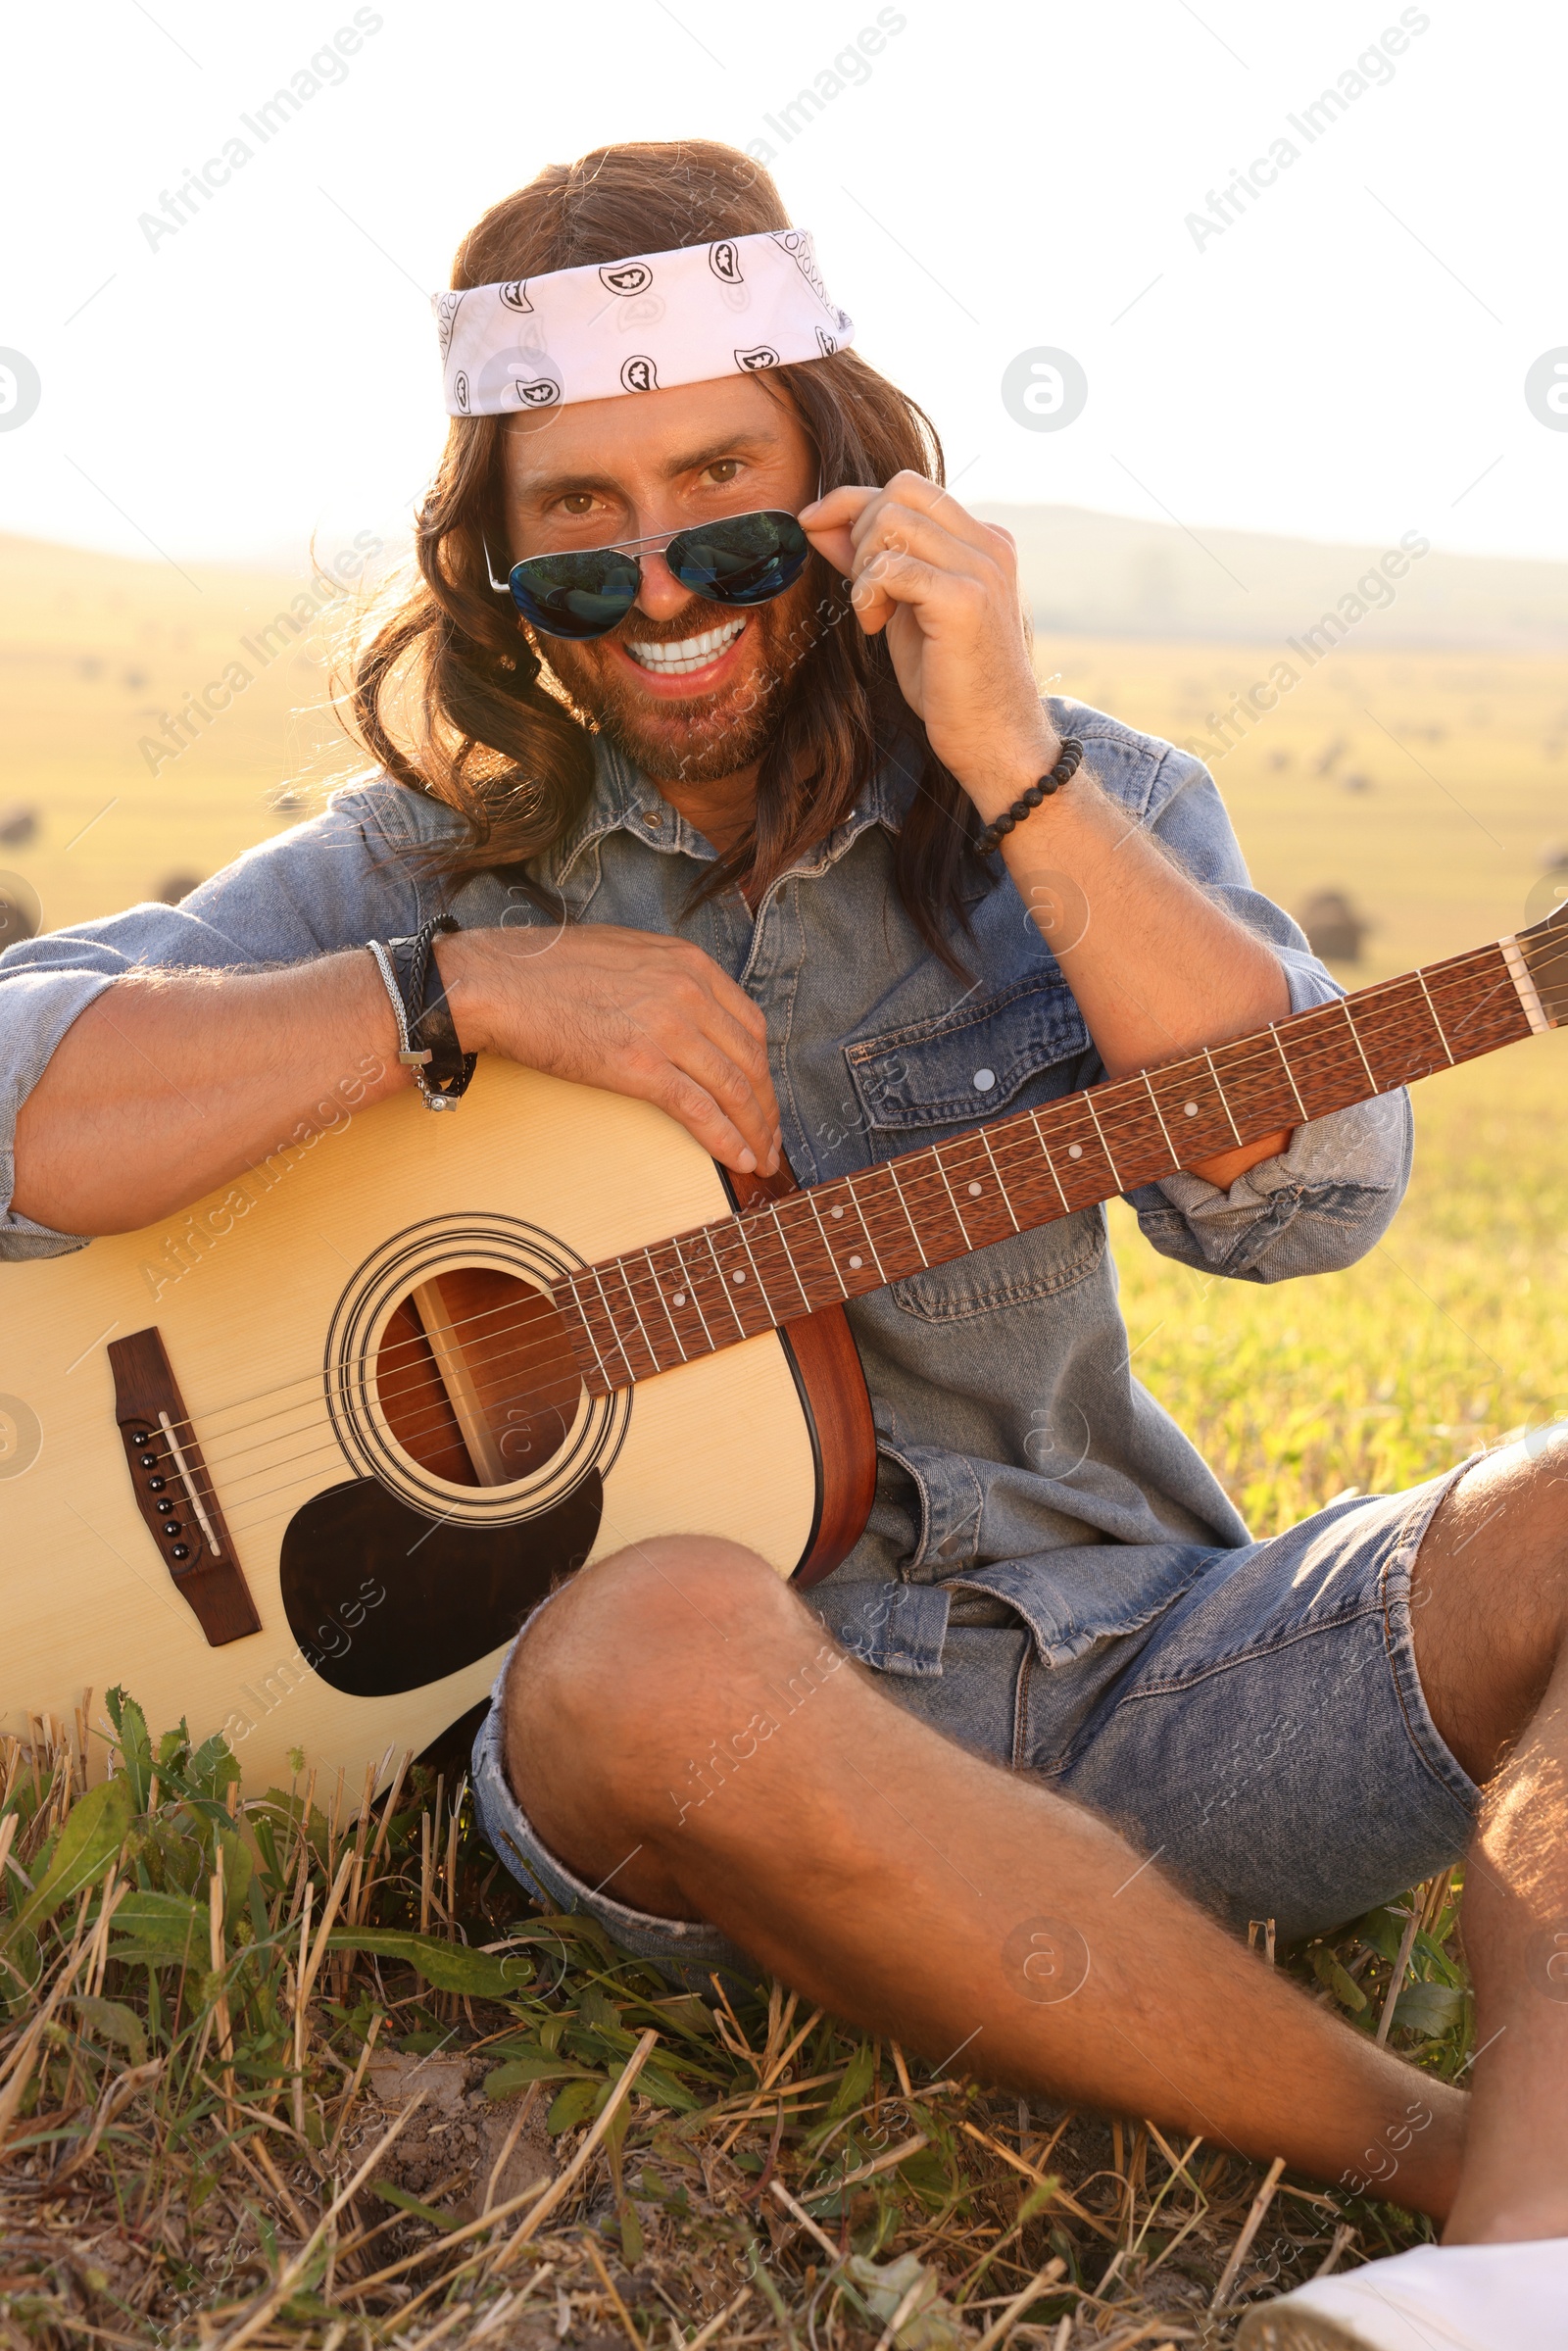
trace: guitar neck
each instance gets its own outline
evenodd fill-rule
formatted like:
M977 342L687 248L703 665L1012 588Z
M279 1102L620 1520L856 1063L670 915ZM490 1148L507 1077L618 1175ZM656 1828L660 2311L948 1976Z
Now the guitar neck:
M781 1197L564 1278L553 1292L589 1394L601 1396L1208 1160L1568 1021L1568 915L1559 913L1526 931L1326 1004L1227 1043L968 1130L953 1139Z

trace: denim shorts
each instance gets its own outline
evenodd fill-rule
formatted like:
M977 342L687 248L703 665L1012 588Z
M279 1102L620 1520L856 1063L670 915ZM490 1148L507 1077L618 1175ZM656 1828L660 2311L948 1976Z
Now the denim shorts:
M1411 1566L1433 1513L1466 1463L1403 1494L1341 1498L1279 1536L1229 1549L1195 1548L1189 1581L1151 1621L1060 1664L1043 1664L1031 1634L995 1600L950 1622L940 1674L914 1679L878 1675L885 1694L962 1746L1064 1793L1108 1821L1192 1897L1236 1928L1270 1918L1282 1942L1337 1928L1461 1857L1475 1822L1480 1793L1437 1732L1416 1673L1410 1603ZM554 1910L590 1913L623 1950L657 1963L673 1981L704 1987L712 1969L752 1983L760 1972L715 1927L644 1914L582 1883L541 1840L503 1773L499 1677L493 1705L473 1747L474 1795L482 1824L503 1862Z

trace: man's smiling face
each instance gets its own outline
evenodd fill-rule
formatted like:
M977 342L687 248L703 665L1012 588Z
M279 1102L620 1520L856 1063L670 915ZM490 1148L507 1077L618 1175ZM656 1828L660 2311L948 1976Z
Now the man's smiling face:
M719 516L773 508L796 514L815 495L817 468L813 447L793 409L750 375L576 405L512 419L504 446L509 560L656 536ZM573 701L644 773L657 782L712 782L755 763L772 736L814 630L808 572L771 603L742 611L694 595L674 578L661 555L642 554L639 597L630 612L604 638L583 642L541 636L539 646Z

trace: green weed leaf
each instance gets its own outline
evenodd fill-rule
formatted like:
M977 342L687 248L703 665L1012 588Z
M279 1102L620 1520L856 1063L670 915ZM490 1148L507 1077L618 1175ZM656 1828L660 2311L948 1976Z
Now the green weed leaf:
M82 1795L72 1809L54 1845L47 1870L10 1925L6 1938L8 1947L23 1932L33 1933L87 1885L102 1877L121 1851L133 1818L133 1791L128 1775L118 1774Z

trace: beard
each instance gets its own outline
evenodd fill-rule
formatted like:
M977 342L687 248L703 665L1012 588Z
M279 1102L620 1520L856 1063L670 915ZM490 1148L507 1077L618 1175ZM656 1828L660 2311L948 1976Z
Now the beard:
M546 637L539 650L578 714L591 723L651 781L657 784L702 784L717 781L757 762L768 748L798 689L804 662L822 632L805 577L775 600L747 611L741 660L732 677L720 688L679 700L646 697L607 648L627 642L673 643L734 623L738 609L695 597L672 621L655 622L635 610L604 638L583 643Z

